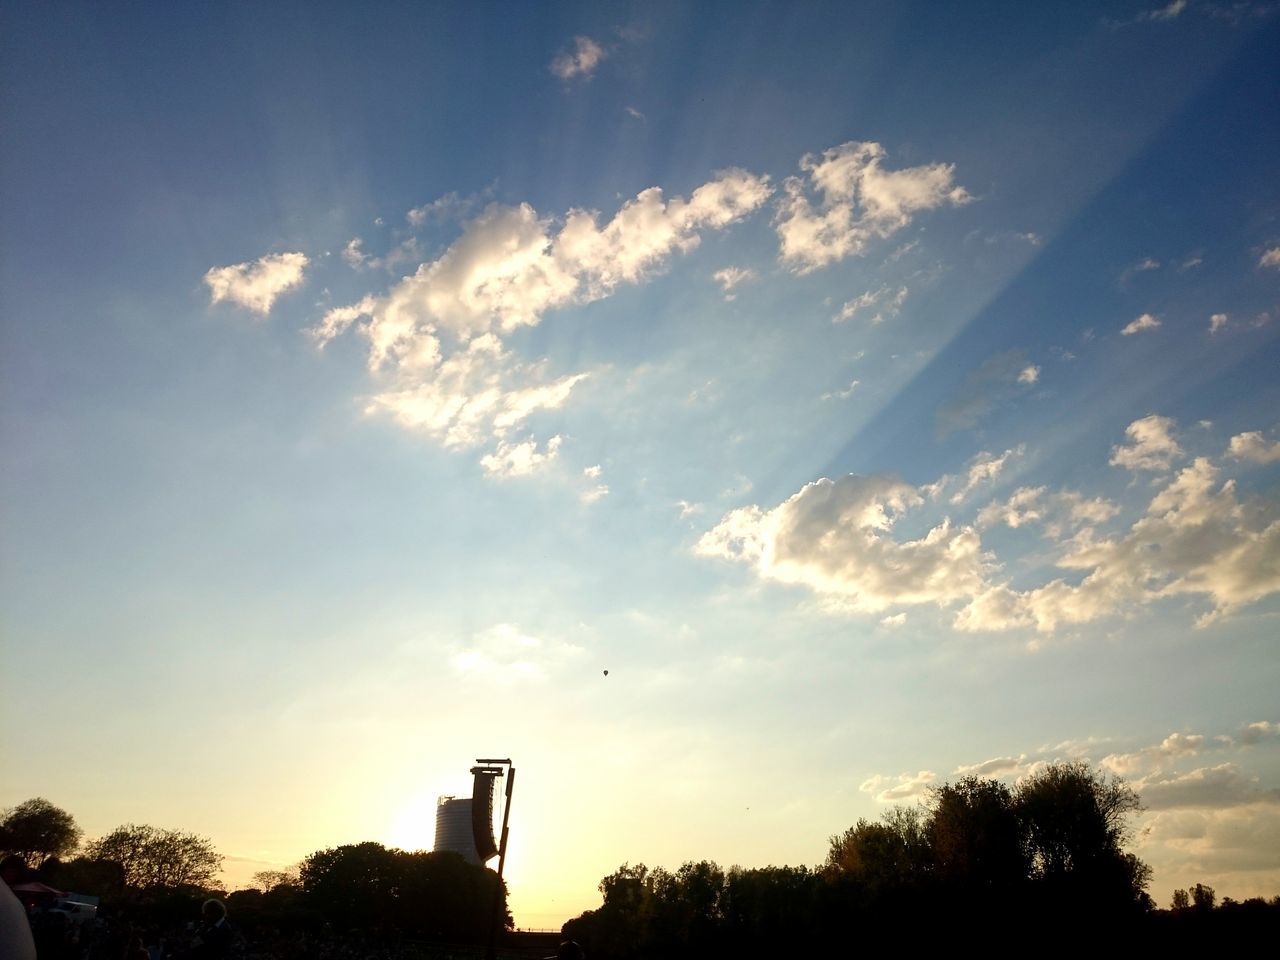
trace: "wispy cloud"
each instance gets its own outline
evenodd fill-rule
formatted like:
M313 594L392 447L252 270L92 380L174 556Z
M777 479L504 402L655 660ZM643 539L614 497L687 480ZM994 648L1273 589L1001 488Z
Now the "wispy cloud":
M1135 334L1160 328L1162 324L1158 318L1149 313L1144 313L1124 327L1120 330L1122 336L1131 336Z
M579 77L589 80L597 67L608 55L604 47L588 36L576 36L573 41L573 49L558 55L552 60L549 69L556 76L566 81Z

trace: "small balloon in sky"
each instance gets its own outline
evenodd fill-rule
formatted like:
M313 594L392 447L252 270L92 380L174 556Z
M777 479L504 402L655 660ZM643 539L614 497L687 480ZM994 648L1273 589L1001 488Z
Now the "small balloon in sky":
M603 672L604 677L605 676L608 676L609 672L606 668Z

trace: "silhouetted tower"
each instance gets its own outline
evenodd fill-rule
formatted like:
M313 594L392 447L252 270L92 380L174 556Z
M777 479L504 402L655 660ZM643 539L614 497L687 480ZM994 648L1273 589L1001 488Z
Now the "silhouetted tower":
M452 796L440 796L437 805L434 851L450 851L460 854L471 864L481 866L482 862L476 848L473 834L472 813L472 800L468 798L459 798Z

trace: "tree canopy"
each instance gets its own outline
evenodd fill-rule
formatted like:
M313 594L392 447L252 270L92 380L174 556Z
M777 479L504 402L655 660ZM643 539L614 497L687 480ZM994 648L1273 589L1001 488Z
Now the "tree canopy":
M6 810L0 816L0 851L21 856L32 866L38 866L49 857L65 857L74 852L81 840L82 832L70 814L43 798L36 797Z
M483 943L493 920L494 897L499 880L493 870L469 864L459 854L444 852L408 852L387 848L373 841L317 851L301 864L300 881L308 903L338 929L367 932L396 931L404 935L455 943ZM501 888L501 908L507 927L513 924L506 910L506 887Z
M149 825L125 824L86 845L86 855L91 859L119 864L123 871L126 886L137 888L175 888L185 886L207 886L213 883L221 868L222 856L216 852L209 840L192 833L157 828Z

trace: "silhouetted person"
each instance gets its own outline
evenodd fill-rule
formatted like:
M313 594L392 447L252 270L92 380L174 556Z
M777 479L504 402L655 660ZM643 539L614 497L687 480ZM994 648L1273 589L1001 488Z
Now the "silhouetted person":
M189 956L203 960L229 957L234 936L232 929L227 920L226 906L216 898L205 901L202 907L202 920L196 931Z
M27 871L26 862L20 857L12 855L0 862L0 875L4 882L0 884L0 957L4 960L36 960L36 950L29 921L24 906L10 888L21 882Z

